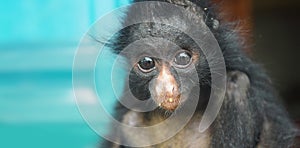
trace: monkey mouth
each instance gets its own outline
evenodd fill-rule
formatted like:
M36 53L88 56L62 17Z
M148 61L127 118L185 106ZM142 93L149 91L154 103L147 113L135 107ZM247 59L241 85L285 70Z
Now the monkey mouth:
M180 102L180 96L175 96L177 97L167 97L163 99L163 100L158 103L158 106L166 110L173 111L179 106Z

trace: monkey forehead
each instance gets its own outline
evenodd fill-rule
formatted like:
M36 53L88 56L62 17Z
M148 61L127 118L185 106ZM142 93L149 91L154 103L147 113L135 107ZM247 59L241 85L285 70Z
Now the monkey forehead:
M169 60L174 57L174 54L178 52L177 51L183 49L179 45L174 42L171 41L163 38L149 37L151 38L145 38L135 41L124 48L121 54L125 54L125 58L126 57L134 61L137 61L144 56L148 56L156 58L165 60Z
M157 1L146 2L136 5L132 5L128 11L126 17L124 24L130 24L133 22L146 22L142 25L139 26L142 27L137 30L148 28L146 29L152 29L153 31L157 30L158 31L162 29L167 29L158 24L166 24L174 27L178 26L184 30L181 31L185 31L189 29L193 29L195 24L203 24L203 19L205 14L202 9L195 4L187 0L180 0L182 1L174 0L168 0L168 3L164 2L155 2ZM149 24L153 25L147 25L146 21Z

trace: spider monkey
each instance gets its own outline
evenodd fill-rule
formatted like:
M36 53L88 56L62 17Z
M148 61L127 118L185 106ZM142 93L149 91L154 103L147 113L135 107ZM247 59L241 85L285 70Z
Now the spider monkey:
M152 99L157 104L158 108L152 111L146 112L138 112L128 109L119 103L116 105L115 118L121 122L139 127L153 125L162 121L169 117L169 114L176 113L176 109L180 107L184 101L179 98L186 98L193 97L193 92L185 93L193 88L194 80L179 82L179 74L186 79L192 79L193 77L189 72L190 65L195 65L198 76L197 83L201 89L196 110L191 119L184 128L173 137L164 142L148 147L186 147L190 148L197 147L239 147L293 147L296 130L280 101L276 92L273 87L269 77L260 66L251 60L243 51L245 47L242 37L240 37L234 27L228 23L220 21L220 15L218 15L213 4L208 0L155 0L161 2L167 2L191 11L195 11L199 18L198 19L207 25L217 41L222 51L226 67L227 77L225 97L220 110L212 125L202 135L198 131L199 122L207 105L211 87L211 75L209 66L205 56L199 48L195 44L191 38L172 27L167 25L150 22L141 23L128 26L121 30L117 36L113 39L113 45L112 49L116 54L120 54L128 45L136 41L151 37L161 38L177 44L180 48L166 46L159 48L161 44L159 40L147 43L156 48L154 53L148 54L149 49L142 50L143 46L140 46L129 51L124 56L132 63L132 68L130 71L128 84L133 95L140 100ZM143 136L133 134L129 131L118 131L120 136L120 141L126 141L132 143L143 140L151 140L139 138ZM141 15L152 15L156 10L161 9L160 5L150 6L150 4L148 9L138 10ZM106 141L100 147L127 147ZM124 22L131 20L130 16L134 14L136 16L137 12L130 9L126 13ZM189 20L181 20L179 25L190 27ZM180 20L180 16L170 16L168 21L176 21ZM168 131L169 129L165 127L164 131L153 131L153 135L158 135ZM199 14L197 8L201 8L205 14ZM133 2L143 2L148 0L136 0ZM125 93L121 99L125 99L128 97ZM201 30L201 24L195 28Z

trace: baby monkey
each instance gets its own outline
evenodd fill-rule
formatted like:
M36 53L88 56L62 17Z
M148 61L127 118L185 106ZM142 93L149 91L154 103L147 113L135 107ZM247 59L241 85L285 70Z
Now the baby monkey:
M155 125L165 121L178 111L186 109L182 105L194 105L187 103L191 99L196 99L195 112L185 126L172 137L154 145L150 145L147 147L170 148L205 148L211 147L215 148L224 147L236 148L249 147L293 147L293 141L296 134L296 130L279 100L276 92L273 88L269 78L261 67L251 60L243 51L244 47L242 39L234 28L226 23L219 21L219 17L216 13L209 0L156 0L157 3L152 3L141 8L130 8L125 14L124 24L139 17L148 16L154 22L141 22L129 26L125 26L113 40L113 51L117 54L122 54L127 60L131 68L128 76L129 80L126 85L130 87L130 93L126 92L122 95L122 100L130 100L133 96L139 100L144 101L149 100L149 106L155 104L157 108L143 112L131 110L120 103L116 105L115 118L124 124L136 127L146 127ZM221 108L212 124L203 133L199 132L199 124L209 101L212 88L217 86L212 85L212 75L211 66L208 59L210 55L205 53L191 37L184 33L184 31L197 33L199 31L205 34L203 24L208 27L216 39L224 59L226 74L226 89ZM127 147L116 143L136 144L151 141L151 138L147 139L141 134L137 134L126 129L115 130L112 128L111 132L118 136L118 143L106 141L102 143L101 147ZM193 13L195 15L169 13L173 10L166 10L160 2L171 4ZM162 137L172 129L167 126L161 129L149 131L153 137ZM187 30L182 30L167 24L176 24ZM218 64L221 60L212 58L214 64ZM159 13L164 12L165 17L160 17ZM144 2L147 0L135 0L135 2ZM157 20L166 23L156 23ZM211 44L203 42L202 45ZM123 51L130 46L128 50ZM206 49L210 51L215 49Z

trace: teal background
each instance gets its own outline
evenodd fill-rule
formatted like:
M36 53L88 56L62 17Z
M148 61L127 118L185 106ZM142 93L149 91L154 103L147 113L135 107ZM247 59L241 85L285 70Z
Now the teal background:
M86 148L91 148L95 147L99 144L100 138L85 122L82 118L77 108L74 98L72 86L72 70L73 58L80 39L89 28L97 19L115 8L128 4L128 0L89 0L85 1L57 0L22 0L8 1L0 0L0 148L7 148L28 147L33 148L38 147L51 148L55 147ZM104 85L99 85L100 89L104 92L106 97L113 97L111 88ZM103 77L109 77L111 65L104 63L102 66L104 72ZM106 60L110 61L114 58L108 55ZM107 108L112 110L112 100Z

